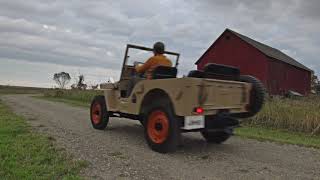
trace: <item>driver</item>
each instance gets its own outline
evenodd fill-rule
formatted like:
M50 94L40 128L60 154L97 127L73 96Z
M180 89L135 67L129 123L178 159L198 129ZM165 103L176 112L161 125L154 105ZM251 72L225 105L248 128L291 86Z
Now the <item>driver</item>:
M154 56L150 57L143 65L139 64L135 65L135 71L140 74L145 74L147 78L148 79L152 79L152 73L154 69L158 66L167 66L171 67L172 65L171 61L165 56L163 55L165 51L165 47L164 43L160 42L156 42L153 47L153 50ZM128 84L128 88L126 96L129 97L136 83L142 79L138 76L134 76L129 82Z
M136 65L135 68L136 72L142 74L146 74L147 79L152 79L152 73L154 69L158 66L167 66L172 67L172 63L167 57L163 55L165 51L165 47L164 43L160 42L156 42L153 47L153 50L154 56L150 57L143 65Z

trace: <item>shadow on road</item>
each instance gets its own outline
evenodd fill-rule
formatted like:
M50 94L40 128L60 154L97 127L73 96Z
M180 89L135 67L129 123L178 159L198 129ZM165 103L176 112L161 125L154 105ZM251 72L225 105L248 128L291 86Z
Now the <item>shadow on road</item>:
M202 137L199 132L193 132L191 133L181 133L181 142L182 142L179 146L177 153L190 154L195 154L201 152L214 152L233 153L238 152L240 148L228 142L229 140L224 143L220 144L210 144L205 141ZM142 146L146 146L146 142L144 136L144 131L143 126L136 122L136 123L129 120L120 120L116 123L117 119L109 122L110 123L104 131L108 137L108 135L112 136L116 136L123 137L119 139L124 139L130 141L131 145ZM232 136L231 138L230 140L232 140Z

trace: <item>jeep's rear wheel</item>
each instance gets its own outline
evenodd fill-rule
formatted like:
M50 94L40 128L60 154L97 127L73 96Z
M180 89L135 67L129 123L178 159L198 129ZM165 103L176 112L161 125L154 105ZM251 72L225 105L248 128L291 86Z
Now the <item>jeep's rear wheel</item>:
M180 130L178 125L178 121L175 117L173 113L172 109L170 105L167 101L161 100L155 100L150 106L149 104L144 117L145 126L144 124L145 132L145 137L150 148L157 152L164 153L175 151L178 145L180 137Z
M107 125L109 120L109 116L107 110L104 96L95 96L91 104L90 113L91 122L93 127L93 128L101 130L105 129Z
M206 131L201 131L202 136L205 138L208 143L213 143L220 144L224 142L231 137L231 134L224 131L218 131L214 132Z

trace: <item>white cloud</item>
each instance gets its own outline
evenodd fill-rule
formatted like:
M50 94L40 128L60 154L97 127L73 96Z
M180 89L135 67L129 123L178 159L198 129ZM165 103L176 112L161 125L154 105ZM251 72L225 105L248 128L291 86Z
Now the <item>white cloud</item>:
M115 79L119 79L120 71L111 69L107 70L103 68L97 67L92 67L70 66L60 65L48 63L29 62L21 60L15 59L0 59L0 66L2 70L1 73L0 84L21 85L26 86L47 87L51 87L55 86L55 82L52 79L54 73L63 71L67 72L71 75L72 79L69 85L76 82L77 75L83 74L85 77L85 82L90 85L105 82L111 77Z
M198 58L227 27L279 49L283 50L309 67L314 68L315 72L319 73L320 65L318 61L318 48L320 44L318 33L320 26L319 18L320 14L318 10L319 1L315 0L306 2L301 0L283 1L258 1L246 0L242 1L232 0L221 1L213 0L198 1L194 0L153 1L139 0L135 1L123 0L115 1L111 0L103 1L67 1L59 0L55 1L33 0L28 1L14 0L12 1L0 1L0 62L4 63L3 59L6 59L6 68L10 62L10 68L14 69L16 65L28 64L30 73L24 76L31 76L23 81L18 79L14 82L21 83L32 82L36 84L46 86L45 80L38 81L39 76L45 76L36 67L40 66L46 71L52 72L57 67L65 67L70 70L80 68L88 74L96 71L114 74L120 70L124 50L126 43L135 43L147 46L152 46L153 42L161 40L166 43L169 50L181 52L181 59L180 74L186 74L188 70L194 69L194 63ZM0 81L5 82L4 73L4 67L3 63L0 67ZM92 75L91 79L99 79L98 75ZM29 63L36 64L34 68Z

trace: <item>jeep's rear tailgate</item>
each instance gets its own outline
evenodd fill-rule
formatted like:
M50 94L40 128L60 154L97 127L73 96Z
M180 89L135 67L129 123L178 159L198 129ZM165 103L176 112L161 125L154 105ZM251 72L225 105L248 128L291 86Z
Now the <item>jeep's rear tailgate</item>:
M194 78L187 77L178 79L166 80L166 84L172 83L166 89L169 93L173 103L176 115L181 116L206 115L212 115L217 113L222 110L225 110L231 113L236 113L247 112L246 108L249 103L250 98L251 84L243 82L226 80L225 80ZM197 108L201 108L205 111L199 115L196 111Z
M198 101L200 106L208 113L211 111L222 110L228 110L231 112L240 112L245 111L245 107L249 102L249 96L251 88L251 84L235 81L230 81L211 79L203 79L202 83L199 86L199 97Z

